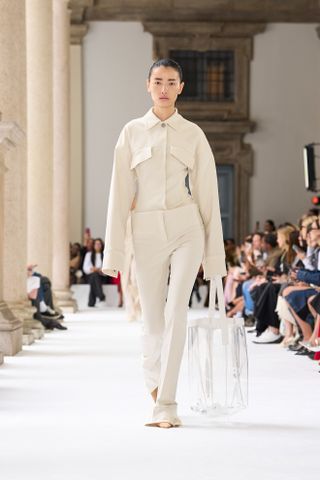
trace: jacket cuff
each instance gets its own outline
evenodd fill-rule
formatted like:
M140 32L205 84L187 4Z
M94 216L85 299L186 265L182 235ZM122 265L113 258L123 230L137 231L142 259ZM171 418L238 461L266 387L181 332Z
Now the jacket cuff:
M211 256L205 257L202 264L203 264L203 269L204 273L203 277L206 281L207 280L211 279L214 275L220 275L223 277L227 275L225 256L220 256L216 255L218 256Z
M123 272L124 260L124 254L122 251L116 250L109 250L104 252L103 262L101 270L105 274L113 277L117 277L118 275L118 271Z

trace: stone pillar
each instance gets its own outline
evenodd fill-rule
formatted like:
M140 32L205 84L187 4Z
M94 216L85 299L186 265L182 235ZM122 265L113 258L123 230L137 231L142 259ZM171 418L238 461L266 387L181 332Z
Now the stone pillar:
M53 217L52 240L52 283L57 303L61 310L75 312L77 303L72 298L69 286L69 261L70 257L69 238L70 204L69 200L70 184L70 98L69 91L70 69L69 51L70 27L70 13L67 7L69 0L53 0Z
M52 279L52 227L53 217L52 212L53 198L52 193L53 171L53 81L52 28L52 0L27 0L26 5L27 70L27 91L28 113L27 117L28 157L28 169L27 173L28 189L27 215L28 221L28 263L34 263L38 265L36 270Z
M84 168L83 157L83 95L83 52L82 41L88 30L87 24L78 24L76 25L71 25L70 66L70 78L71 92L70 96L71 112L71 134L70 138L71 142L71 154L70 159L72 175L70 180L70 202L72 215L70 221L70 240L82 243L84 227L83 222L83 200L84 196L83 187Z
M31 316L26 290L26 265L27 261L26 248L27 227L26 222L26 208L27 200L26 177L27 159L24 132L26 128L26 51L25 28L25 3L18 0L0 0L0 106L1 110L0 129L0 350L6 355L13 355L22 349L22 320Z

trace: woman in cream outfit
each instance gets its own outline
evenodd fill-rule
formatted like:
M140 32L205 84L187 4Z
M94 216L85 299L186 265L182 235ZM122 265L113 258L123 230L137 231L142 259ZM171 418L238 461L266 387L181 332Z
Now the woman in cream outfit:
M185 342L188 304L193 285L202 262L204 271L204 278L209 279L217 275L224 276L226 271L215 162L209 143L200 127L181 116L175 107L175 103L184 86L181 67L171 59L160 59L151 66L147 82L147 88L154 104L145 115L129 122L123 127L115 148L108 207L104 257L102 271L106 274L114 276L123 271L125 255L124 248L127 219L130 214L138 286L142 311L143 330L142 335L142 359L146 386L155 402L151 422L146 425L166 428L183 425L177 414L176 392L180 366ZM189 189L185 183L188 175ZM169 270L170 280L168 289Z

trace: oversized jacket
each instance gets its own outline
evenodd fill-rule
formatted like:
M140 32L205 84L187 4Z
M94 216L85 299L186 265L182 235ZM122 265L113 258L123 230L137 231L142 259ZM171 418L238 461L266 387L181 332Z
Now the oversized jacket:
M132 203L135 199L134 211L162 210L193 202L198 204L205 231L205 247L202 262L205 280L216 274L226 276L225 255L221 221L215 160L210 146L204 133L200 127L181 116L177 111L165 121L160 121L151 108L144 116L130 121L123 127L114 150L114 158L108 205L104 256L102 270L107 275L116 276L123 271L126 226ZM190 192L185 183L185 178L188 174Z

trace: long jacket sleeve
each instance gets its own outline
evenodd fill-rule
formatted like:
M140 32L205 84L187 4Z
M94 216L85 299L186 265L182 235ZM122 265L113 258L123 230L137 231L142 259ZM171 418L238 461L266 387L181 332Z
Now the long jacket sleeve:
M320 271L318 270L314 270L312 271L304 269L302 269L297 271L297 280L300 281L310 284L314 284L315 285L320 286Z
M125 256L125 238L127 221L129 213L135 194L136 184L134 171L130 169L131 157L131 152L129 143L127 127L125 126L121 132L114 151L113 167L112 171L109 195L106 228L104 255L102 268L102 272L110 276L117 277L118 271L123 272Z
M192 195L199 207L201 216L204 223L205 231L205 248L203 262L204 278L207 279L211 278L216 274L224 276L226 275L225 253L224 248L222 226L221 220L216 169L214 157L211 148L203 131L199 129L199 136L198 143L196 147L196 160L193 168L189 173L190 186Z

